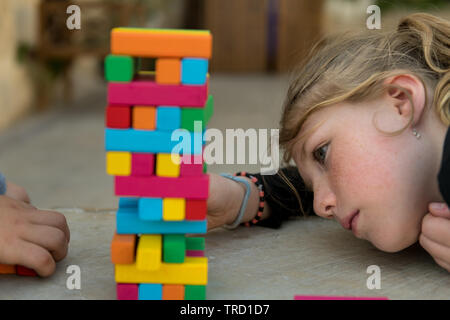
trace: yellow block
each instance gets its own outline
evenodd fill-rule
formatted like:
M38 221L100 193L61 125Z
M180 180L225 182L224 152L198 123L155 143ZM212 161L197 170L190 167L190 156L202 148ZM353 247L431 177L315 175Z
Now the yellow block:
M107 174L115 176L129 176L131 173L131 152L117 152L113 151L106 153L106 168Z
M156 174L157 176L168 177L179 177L180 173L180 164L181 160L180 155L176 154L157 153L156 158ZM172 161L172 157L173 155L173 159Z
M115 264L115 279L117 283L147 283L197 285L206 285L207 283L208 261L206 257L186 257L185 262L180 264L176 263L161 263L161 267L155 271L147 271L141 270L136 267L136 263L132 264L124 265Z
M163 220L166 221L178 221L185 220L186 203L185 198L163 198Z
M150 271L159 269L161 265L162 257L162 235L141 235L138 243L136 257L136 265L139 270L146 270Z

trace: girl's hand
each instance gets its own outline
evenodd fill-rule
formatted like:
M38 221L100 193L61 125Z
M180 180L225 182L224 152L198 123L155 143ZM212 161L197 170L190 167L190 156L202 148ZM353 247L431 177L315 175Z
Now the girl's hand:
M421 245L434 259L438 265L450 272L450 211L448 207L445 203L435 203L441 206L433 207L434 203L429 205L430 212L422 219L422 230L419 239Z
M7 190L5 195L11 198L15 199L19 201L25 202L29 204L31 203L30 199L25 189L22 187L11 182L7 181Z
M67 254L70 235L65 217L61 213L50 211L39 210L24 202L16 200L7 196L0 196L0 264L21 265L34 270L41 276L45 277L51 275L54 271L56 266L55 262L63 259Z

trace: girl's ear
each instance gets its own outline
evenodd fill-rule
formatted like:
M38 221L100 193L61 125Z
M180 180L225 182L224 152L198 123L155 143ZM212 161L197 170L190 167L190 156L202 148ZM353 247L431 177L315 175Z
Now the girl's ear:
M417 125L424 114L426 103L426 91L423 82L415 76L407 74L402 74L387 79L384 84L388 86L386 98L390 100L397 113L404 119L406 124L409 120L412 112L414 112L414 116L412 124L413 127Z

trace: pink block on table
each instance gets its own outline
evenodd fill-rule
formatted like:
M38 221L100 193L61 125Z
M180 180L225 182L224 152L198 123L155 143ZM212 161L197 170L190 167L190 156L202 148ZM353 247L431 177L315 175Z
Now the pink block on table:
M115 176L115 195L118 196L145 197L159 197L163 198L167 197L180 198L207 199L209 190L209 176L205 174L198 176L179 177L175 178L154 176L147 177L127 176Z
M181 157L180 172L180 176L195 176L202 175L203 173L203 156L201 155L184 155Z
M183 106L204 108L208 95L208 88L207 84L203 85L162 85L152 81L147 81L138 80L128 83L108 82L108 103L113 104L142 105L154 106L155 105Z
M133 284L117 283L117 290L116 288L117 294L117 300L138 300L138 284Z
M204 250L186 250L186 256L189 257L202 257L206 256L204 254Z
M390 300L386 297L362 297L342 296L311 296L295 295L293 300Z
M132 153L132 158L131 175L134 176L152 176L154 173L154 154L150 153Z

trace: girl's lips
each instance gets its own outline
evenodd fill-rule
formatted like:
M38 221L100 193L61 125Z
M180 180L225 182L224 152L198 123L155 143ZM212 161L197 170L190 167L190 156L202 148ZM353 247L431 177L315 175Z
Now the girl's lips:
M341 220L339 221L343 227L344 228L348 230L351 230L352 228L352 221L355 216L359 213L359 210L356 210L350 214L343 220Z

